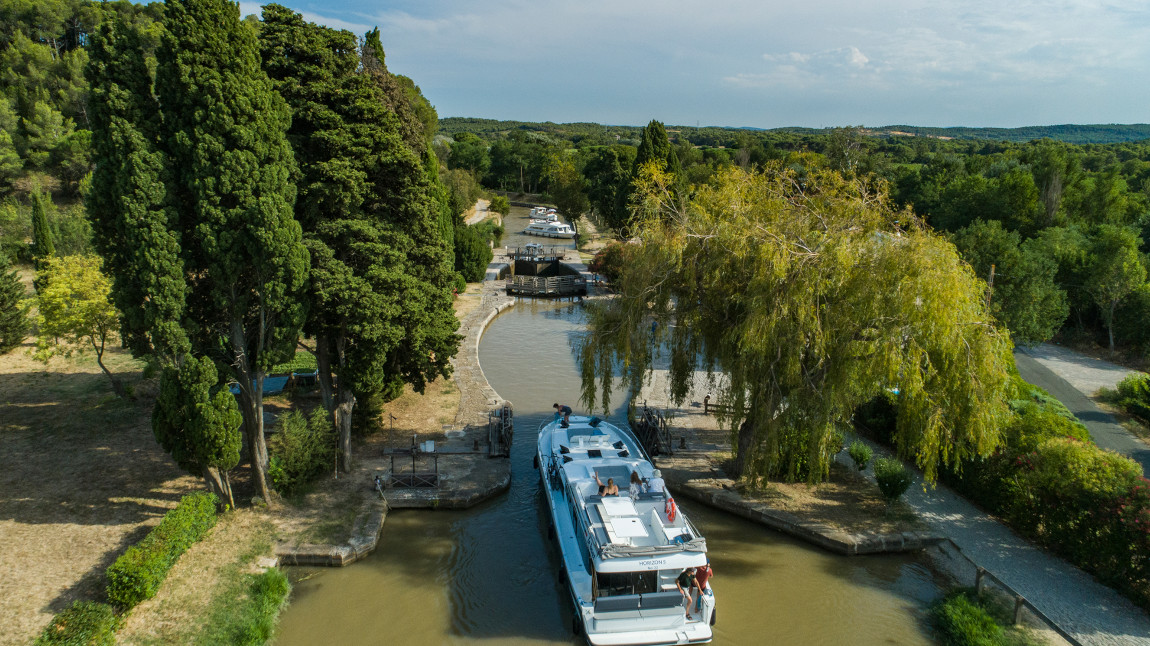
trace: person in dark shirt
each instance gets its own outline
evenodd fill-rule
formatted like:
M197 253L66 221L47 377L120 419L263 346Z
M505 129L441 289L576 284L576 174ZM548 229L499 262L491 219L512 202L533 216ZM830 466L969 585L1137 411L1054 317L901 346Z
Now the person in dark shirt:
M676 582L678 589L685 599L686 609L685 614L689 619L690 613L689 611L691 598L690 591L692 587L698 587L696 576L696 568L692 567L686 569L677 577Z
M556 416L562 416L562 426L566 428L569 424L569 418L573 411L569 406L556 403L552 405L557 411Z

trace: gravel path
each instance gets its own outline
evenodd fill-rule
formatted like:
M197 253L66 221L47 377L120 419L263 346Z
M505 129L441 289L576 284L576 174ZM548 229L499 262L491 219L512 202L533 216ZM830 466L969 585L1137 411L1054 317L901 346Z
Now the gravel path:
M1098 390L1103 387L1114 389L1117 383L1128 375L1136 372L1125 367L1102 360L1086 356L1064 347L1045 343L1031 348L1021 348L1015 351L1016 357L1021 354L1032 359L1065 380L1087 397L1094 397Z

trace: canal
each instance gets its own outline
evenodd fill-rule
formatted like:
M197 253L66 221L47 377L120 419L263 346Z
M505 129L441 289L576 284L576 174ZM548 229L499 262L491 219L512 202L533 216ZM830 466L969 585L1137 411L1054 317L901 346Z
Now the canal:
M557 580L558 556L547 535L537 473L532 467L535 428L551 415L553 402L569 403L578 413L579 376L570 344L585 324L580 305L524 300L494 319L480 345L480 361L492 386L516 407L516 438L512 453L512 481L509 493L466 511L395 511L388 516L377 550L368 558L345 569L291 568L294 590L279 625L278 646L330 643L373 644L580 644L572 635L570 601ZM911 645L932 643L924 621L925 607L941 593L929 569L913 556L838 557L733 516L685 501L682 507L706 537L715 573L713 584L718 601L715 644L836 645ZM610 418L624 419L621 407Z

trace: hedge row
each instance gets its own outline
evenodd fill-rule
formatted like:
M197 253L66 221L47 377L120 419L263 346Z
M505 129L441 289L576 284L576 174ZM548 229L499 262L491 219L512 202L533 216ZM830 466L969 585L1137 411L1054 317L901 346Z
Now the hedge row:
M1128 458L1098 448L1090 440L1089 433L1059 401L1015 376L1012 423L1003 430L1003 445L991 456L969 460L940 472L940 479L971 500L1005 520L1018 531L1091 573L1150 610L1150 481L1143 479L1140 466ZM890 443L897 416L897 398L885 395L856 412L856 423L878 440Z
M113 646L115 642L114 634L119 624L119 620L112 607L106 604L94 602L76 601L71 607L57 614L36 640L33 646Z
M199 540L216 524L218 499L214 494L201 492L184 496L176 508L168 512L157 526L137 544L131 547L110 566L106 572L108 597L113 604L124 611L145 600L152 598L176 561L189 547Z

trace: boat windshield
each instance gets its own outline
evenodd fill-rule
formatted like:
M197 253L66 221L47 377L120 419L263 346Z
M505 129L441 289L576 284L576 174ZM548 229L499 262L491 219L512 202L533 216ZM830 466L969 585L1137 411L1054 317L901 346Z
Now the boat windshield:
M659 571L639 571L637 572L607 573L596 573L596 582L599 596L615 596L653 593L659 591Z

